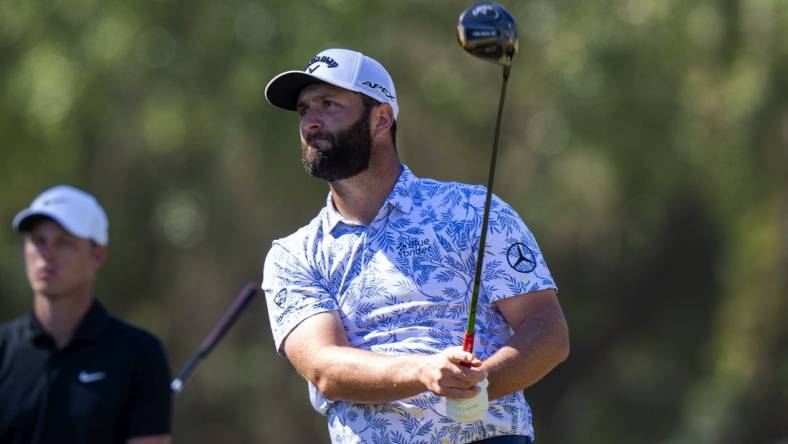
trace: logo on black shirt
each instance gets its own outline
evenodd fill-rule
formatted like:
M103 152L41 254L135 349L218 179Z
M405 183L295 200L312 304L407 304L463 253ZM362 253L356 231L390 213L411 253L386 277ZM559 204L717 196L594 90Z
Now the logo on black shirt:
M79 381L85 384L87 384L104 379L106 377L106 373L102 371L94 372L89 372L82 370L78 376Z

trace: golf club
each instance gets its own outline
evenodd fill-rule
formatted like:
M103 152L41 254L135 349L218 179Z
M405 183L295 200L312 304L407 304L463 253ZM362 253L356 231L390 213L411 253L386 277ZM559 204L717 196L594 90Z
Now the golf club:
M171 390L175 393L180 393L187 379L199 364L207 355L233 324L239 315L248 304L257 292L257 284L249 282L238 295L232 304L227 310L201 345L199 349L186 365L180 373L178 377L173 380L170 385Z
M506 89L513 59L518 49L517 26L511 14L499 4L491 1L483 1L470 6L460 15L457 30L457 35L460 46L471 54L484 60L503 66L503 79L499 101L488 181L484 206L481 231L471 299L463 346L464 351L473 353L475 322L486 241L500 132Z

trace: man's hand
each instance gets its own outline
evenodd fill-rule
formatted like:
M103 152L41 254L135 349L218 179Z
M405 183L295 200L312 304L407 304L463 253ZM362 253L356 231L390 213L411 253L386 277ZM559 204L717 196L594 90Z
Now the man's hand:
M419 379L426 388L436 394L451 399L466 399L473 398L480 393L480 388L476 384L482 381L486 381L487 373L477 369L482 364L480 360L471 353L463 351L461 347L451 347L437 354L425 357L424 361L419 370Z
M472 398L468 399L447 399L446 404L446 416L458 422L467 423L472 423L481 420L487 412L489 406L489 402L487 392L488 380L484 379L477 385L480 390L478 394Z

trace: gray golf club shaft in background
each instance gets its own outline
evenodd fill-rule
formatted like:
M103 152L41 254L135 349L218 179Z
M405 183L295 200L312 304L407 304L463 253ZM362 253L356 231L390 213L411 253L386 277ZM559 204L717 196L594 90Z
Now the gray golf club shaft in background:
M172 381L170 385L172 391L175 393L181 392L187 379L200 363L230 328L243 310L255 295L257 290L257 284L249 282L235 299L233 303L227 310L201 345L199 349L182 370L177 378Z

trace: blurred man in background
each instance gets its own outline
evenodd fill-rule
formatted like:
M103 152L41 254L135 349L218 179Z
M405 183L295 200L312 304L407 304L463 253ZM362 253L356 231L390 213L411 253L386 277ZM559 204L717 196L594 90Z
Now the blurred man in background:
M383 65L359 52L331 48L310 59L303 71L288 71L274 78L266 88L266 99L275 106L299 112L302 159L307 172L328 182L330 190L325 207L310 223L288 237L275 241L265 260L263 281L276 348L309 381L310 397L315 409L328 416L329 432L333 443L381 442L528 443L534 439L531 412L522 392L567 358L569 348L567 328L552 279L534 237L513 209L496 197L493 201L477 320L475 356L459 347L467 318L485 188L418 178L400 161L395 145L396 121L399 108L393 83Z
M24 235L24 255L27 275L33 294L33 309L30 314L0 325L0 441L4 444L58 443L89 444L125 443L142 444L165 444L170 442L171 400L168 365L162 345L155 337L110 315L93 294L96 274L107 258L108 222L106 214L94 197L73 187L61 185L45 191L13 219L13 228Z

